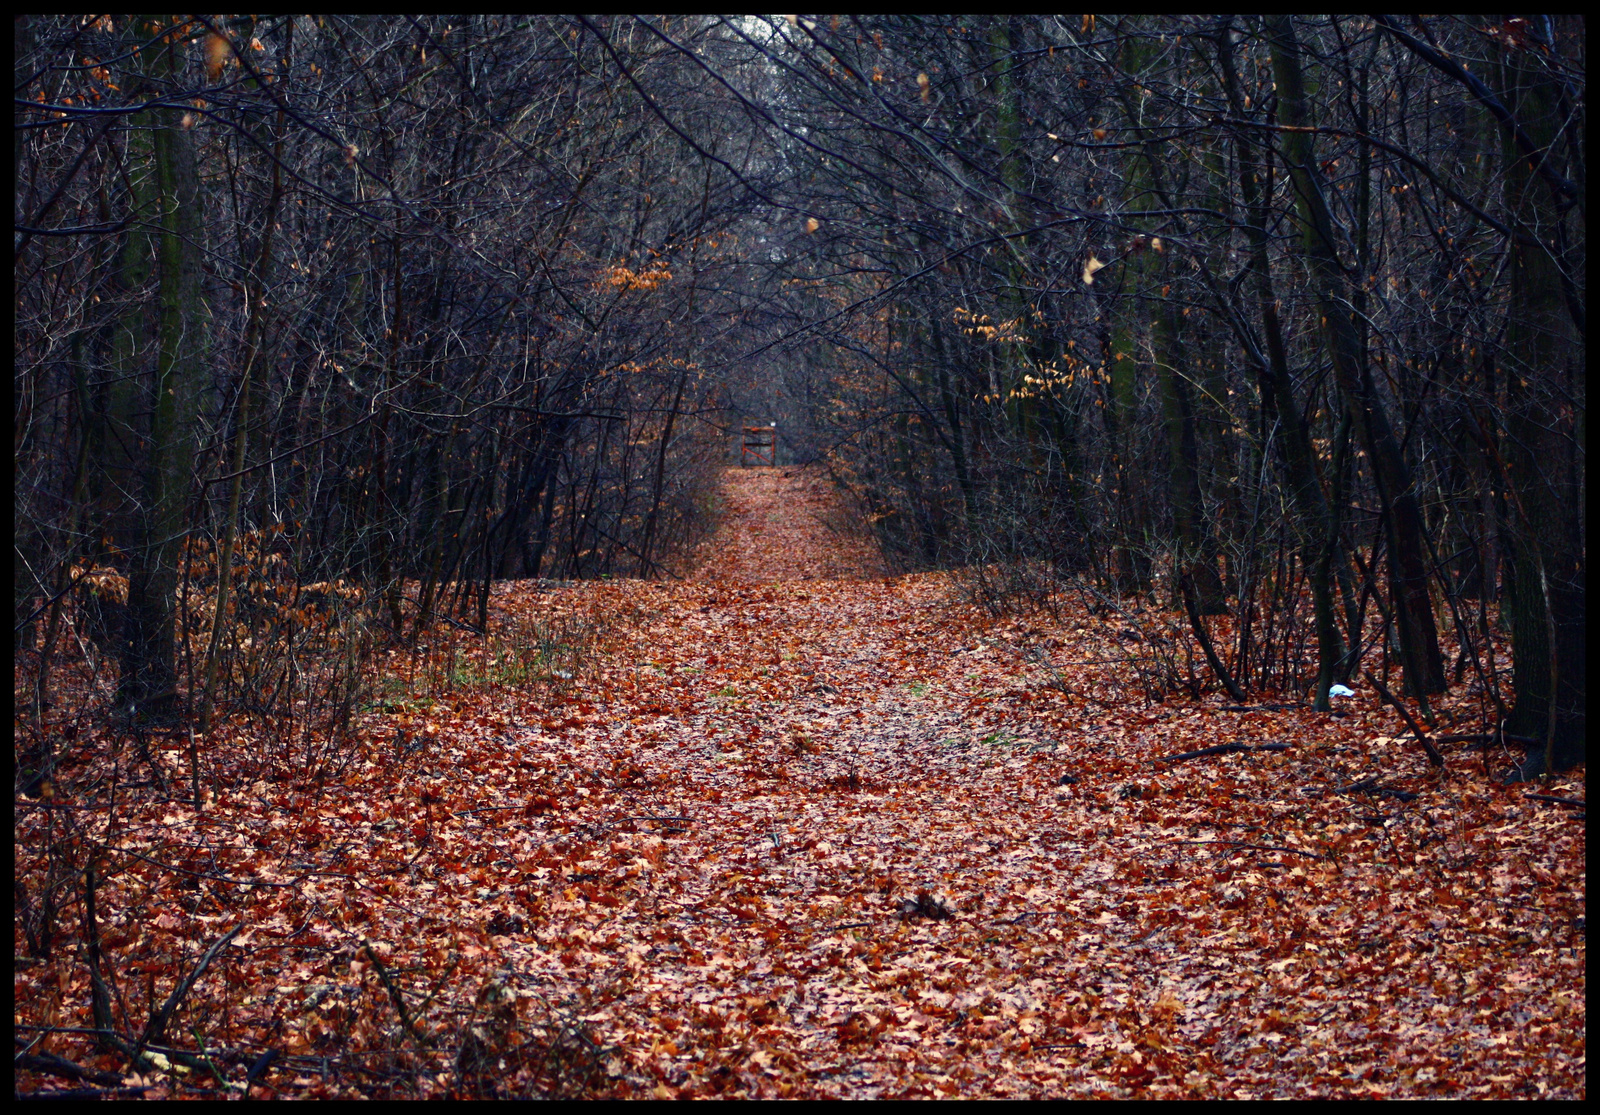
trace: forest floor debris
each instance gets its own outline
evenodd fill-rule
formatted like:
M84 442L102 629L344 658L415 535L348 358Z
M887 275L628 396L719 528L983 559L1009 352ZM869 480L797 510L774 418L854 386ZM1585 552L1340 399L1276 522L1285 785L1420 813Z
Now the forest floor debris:
M1398 714L1368 693L1345 699L1340 719L1289 702L1225 711L1225 697L1145 699L1132 688L1116 631L1068 600L1051 614L999 615L959 600L944 573L885 578L821 477L780 469L729 470L724 521L687 580L497 585L496 612L553 608L608 620L577 674L537 685L481 684L452 699L374 706L360 723L360 755L321 786L245 761L255 744L245 727L223 736L206 757L204 812L188 799L182 740L155 745L165 787L122 751L113 784L109 741L77 740L49 800L16 799L14 1018L19 1093L107 1083L117 1095L486 1096L1584 1097L1586 1093L1586 862L1583 769L1550 781L1542 798L1494 782L1481 754L1445 744L1443 774L1413 748ZM222 933L244 924L137 1057L95 1047L87 926L92 923L110 1025L133 1042ZM1442 701L1440 728L1468 725L1467 710ZM1407 796L1342 793L1367 777ZM82 908L84 866L98 877L93 917Z

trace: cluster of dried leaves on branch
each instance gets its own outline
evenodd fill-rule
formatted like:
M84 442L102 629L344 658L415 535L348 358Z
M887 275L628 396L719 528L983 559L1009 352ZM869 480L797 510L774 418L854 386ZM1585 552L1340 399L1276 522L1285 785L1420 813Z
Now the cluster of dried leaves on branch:
M359 752L341 777L313 786L258 758L262 745L243 727L205 745L200 812L187 797L185 741L154 741L148 764L125 742L112 775L111 740L79 741L49 800L21 800L15 816L17 1089L48 1090L79 1069L75 1090L163 1095L650 1096L1584 1096L1586 1092L1585 851L1583 814L1554 799L1583 797L1582 770L1531 793L1490 779L1483 756L1446 743L1447 771L1433 771L1393 711L1361 692L1334 718L1291 702L1228 709L1216 699L1146 701L1127 663L1154 639L1182 640L1176 618L1151 613L1143 633L1063 599L1055 611L998 617L961 602L946 574L851 580L871 551L843 532L818 480L762 468L729 476L726 523L690 582L512 583L492 603L502 624L528 612L583 617L594 638L566 667L511 685L500 663L461 657L464 682L430 700L405 687L361 723ZM96 950L115 1049L94 1047L89 953ZM172 1003L209 948L237 928L207 969ZM98 879L93 913L83 908L85 866ZM39 909L58 905L41 948Z

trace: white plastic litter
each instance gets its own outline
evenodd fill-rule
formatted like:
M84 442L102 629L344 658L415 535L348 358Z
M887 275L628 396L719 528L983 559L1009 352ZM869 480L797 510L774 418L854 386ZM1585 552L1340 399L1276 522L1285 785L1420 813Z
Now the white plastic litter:
M1355 695L1355 691L1341 684L1335 684L1329 687L1329 697L1347 697Z

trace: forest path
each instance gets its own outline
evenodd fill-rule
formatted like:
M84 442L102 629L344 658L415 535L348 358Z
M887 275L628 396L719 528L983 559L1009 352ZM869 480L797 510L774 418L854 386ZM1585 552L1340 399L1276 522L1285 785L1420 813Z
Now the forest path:
M703 581L767 582L818 579L859 579L882 575L883 567L872 541L823 472L813 467L726 468L721 477L722 520L717 530L697 550L690 580Z
M549 793L567 826L580 816L630 837L560 839L569 876L608 874L648 860L647 884L635 887L619 926L651 959L598 988L607 1019L606 1040L636 1051L629 1069L670 1093L863 1097L920 1094L1046 1095L1052 1089L1088 1094L1111 1086L1103 1079L1067 1082L1037 1054L1038 1081L1007 1062L1012 1043L970 1033L965 1019L976 1010L1023 1025L1027 1044L1064 988L1016 947L1050 926L1016 928L1061 868L1080 886L1114 873L1123 855L1040 827L1061 793L1060 733L1040 721L1030 730L1000 704L1049 680L1016 640L984 637L997 622L958 602L945 575L883 577L877 554L824 476L795 469L752 468L723 473L723 521L702 546L686 582L620 582L594 587L617 622L608 651L611 699L558 733L571 719L550 717L528 741L554 787L608 785L625 800L598 812L570 791ZM556 900L550 909L561 921L593 906ZM1126 943L1124 928L1096 928L1095 941ZM616 814L683 821L620 821ZM678 1056L659 1054L666 1033ZM1075 765L1099 748L1085 742Z
M305 1095L387 1094L403 1064L418 1094L862 1098L895 1096L1193 1098L1585 1094L1585 848L1582 822L1487 779L1453 746L1449 780L1430 772L1389 709L1353 699L1343 720L1280 704L1240 712L1214 699L1143 699L1161 641L1182 636L1175 617L1130 611L1114 624L1065 599L1057 612L995 618L963 600L957 576L867 577L858 535L826 529L840 508L812 477L749 469L727 475L727 516L689 580L500 583L491 598L496 642L441 629L432 667L475 682L370 709L351 730L352 762L312 789L243 733L204 768L217 783L202 815L147 782L117 781L118 874L100 892L114 971L191 972L201 944L242 921L223 979L198 982L191 1011L241 1071L264 1047L285 1052L274 1088ZM92 1025L83 964L18 966L18 1018L49 1027ZM51 818L40 808L19 812L17 847L41 847ZM1158 761L1222 742L1270 742L1288 749ZM543 656L558 637L584 647L557 672ZM1337 792L1365 777L1402 796ZM396 995L410 1005L416 1035L397 1025ZM174 886L169 862L206 889ZM1581 771L1552 792L1582 795Z
M1020 1070L1013 1059L1063 1019L1050 1014L1071 982L1058 967L1090 964L1098 948L1131 946L1128 924L1103 924L1065 934L1057 920L1104 909L1098 883L1130 868L1141 847L1111 848L1047 820L1074 791L1060 787L1066 739L1056 709L1031 722L1023 705L1050 680L1029 643L1039 632L961 604L947 575L883 576L876 552L823 474L790 468L747 468L723 473L723 521L701 547L686 580L571 586L613 622L601 699L578 703L578 716L552 714L517 734L517 749L537 757L539 800L562 803L535 824L559 832L560 863L537 872L548 881L642 871L635 881L555 891L540 921L568 924L621 887L628 898L610 926L625 941L605 953L651 957L622 969L582 952L608 971L587 1008L606 1019L605 1040L631 1050L630 1072L661 1081L662 1093L832 1096L1118 1094L1118 1085L1098 1073L1077 1077L1042 1048ZM1097 762L1096 784L1129 769L1099 737L1075 741L1071 769ZM507 943L527 963L568 984L579 974L544 952ZM1118 985L1153 994L1154 971ZM1067 939L1091 941L1087 949L1063 950ZM665 1033L678 1056L660 1054Z

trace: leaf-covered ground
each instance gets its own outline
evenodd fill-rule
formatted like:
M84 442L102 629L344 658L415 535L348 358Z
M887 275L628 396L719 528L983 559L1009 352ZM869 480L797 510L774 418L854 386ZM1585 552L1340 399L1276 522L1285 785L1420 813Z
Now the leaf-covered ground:
M265 1050L280 1053L256 1078L255 1094L917 1097L1585 1096L1585 828L1581 811L1527 796L1584 797L1583 771L1543 786L1500 787L1485 774L1485 756L1446 744L1447 776L1435 774L1394 713L1361 692L1338 718L1284 705L1227 711L1219 698L1142 700L1128 666L1150 634L1063 600L1056 610L998 619L965 603L949 575L873 577L872 556L818 477L753 468L727 474L725 522L687 582L517 583L496 588L494 615L564 612L604 625L603 647L567 686L488 685L452 702L374 711L360 761L319 791L267 779L219 781L200 816L183 795L126 790L109 836L100 810L76 814L74 841L107 843L98 902L116 1021L131 1038L214 940L244 926L176 1013L162 1048L211 1051L214 1070L96 1053L68 1028L91 1024L77 909L52 958L16 967L16 1036L37 1056L52 1053L170 1095L236 1089ZM66 822L69 800L17 810L18 875ZM1166 762L1163 757L1233 742L1288 745ZM22 1072L19 1089L60 1083Z

